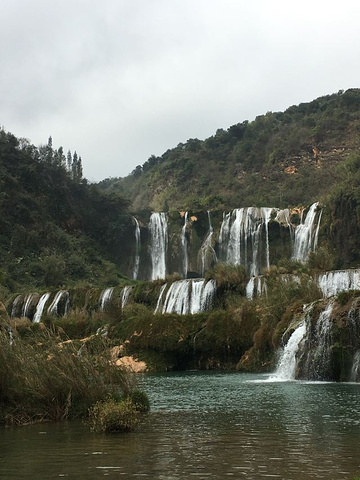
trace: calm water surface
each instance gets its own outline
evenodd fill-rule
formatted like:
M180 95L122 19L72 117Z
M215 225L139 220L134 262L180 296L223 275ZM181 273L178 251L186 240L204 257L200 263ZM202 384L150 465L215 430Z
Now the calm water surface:
M181 479L193 478L204 479L244 478L252 480L267 478L303 480L310 479L345 480L360 476L360 384L288 382L276 383L266 381L267 376L232 373L210 373L190 372L144 376L140 379L151 400L152 412L144 418L135 433L106 435L90 433L80 422L55 425L39 425L13 429L0 429L0 479L46 479L64 477L78 479L122 478Z

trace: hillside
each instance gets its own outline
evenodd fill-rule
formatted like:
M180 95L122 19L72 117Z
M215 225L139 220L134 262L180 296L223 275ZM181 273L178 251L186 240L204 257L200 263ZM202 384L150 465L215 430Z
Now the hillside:
M308 204L327 195L330 187L343 179L338 167L351 153L358 152L360 147L360 89L352 89L322 97L307 103L289 107L285 112L270 112L258 117L253 122L244 121L225 130L220 129L211 137L204 140L192 139L169 150L159 157L151 156L142 166L138 166L130 175L124 178L113 178L102 181L99 185L103 189L119 193L131 201L131 210L135 212L145 209L157 211L197 209L229 209L241 206L277 206L281 208L302 204Z
M53 150L50 137L49 144L38 149L23 139L18 139L10 133L0 129L0 283L3 289L14 290L32 287L57 287L65 284L69 285L83 281L99 284L117 283L120 273L113 262L116 256L117 240L130 217L126 213L128 204L120 197L103 193L94 185L90 185L82 178L81 159L75 154L66 160L62 147Z

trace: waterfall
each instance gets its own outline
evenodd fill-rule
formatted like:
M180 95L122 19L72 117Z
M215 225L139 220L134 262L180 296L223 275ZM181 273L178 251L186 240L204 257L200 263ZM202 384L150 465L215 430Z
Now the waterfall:
M190 309L189 287L192 281L184 280L173 282L167 292L162 311L162 313L173 313L184 314L189 313Z
M256 277L251 277L248 282L246 286L246 298L250 300L252 300L255 296L259 296L266 295L267 293L267 281L265 276L258 276Z
M150 250L152 266L151 280L153 280L165 278L166 274L166 261L167 239L167 219L165 213L152 213L149 223L149 228L151 237L150 242Z
M353 358L353 362L350 377L350 381L355 382L360 382L360 349L358 349L355 353Z
M17 317L18 315L17 316L19 305L23 297L22 295L18 295L15 299L12 306L11 314L11 318Z
M328 298L337 294L344 291L355 290L360 290L360 270L340 270L338 271L330 271L320 275L317 278L317 283L324 297Z
M140 251L141 243L140 228L138 220L134 216L133 218L135 222L135 258L133 274L133 279L137 281L139 271L140 261Z
M257 277L251 277L246 286L246 298L250 300L251 300L254 298L255 282L255 278Z
M297 359L297 355L299 348L300 343L302 342L307 332L306 323L304 319L299 325L293 332L290 337L285 347L279 360L277 368L275 372L268 380L275 381L285 381L294 380L296 376Z
M194 280L180 280L172 283L166 294L166 296L162 308L161 305L162 298L166 285L163 286L160 292L157 306L154 313L159 313L161 308L161 313L195 314L209 309L212 305L216 289L216 284L215 280L210 280L206 283L204 279L198 279Z
M305 222L302 214L301 222L295 229L295 235L292 258L302 262L306 262L311 251L314 251L317 245L319 228L321 217L319 214L316 222L316 213L318 202L312 204L309 210L306 215Z
M132 289L132 287L130 286L124 286L122 292L121 301L121 305L122 309L125 307L128 302L130 293Z
M268 208L264 207L258 208L252 207L236 209L231 213L224 215L219 237L221 257L226 263L234 265L244 265L251 277L260 274L263 267L269 267L270 263L269 237L268 226L273 212L279 212L274 208ZM265 233L263 240L263 230Z
M48 300L50 296L50 293L46 293L41 296L37 305L35 313L33 319L33 323L39 323L41 320L42 314L45 307L45 305Z
M99 300L100 308L103 311L107 305L110 301L113 293L114 287L111 287L106 289L101 292Z
M188 221L188 212L185 212L184 219L184 224L181 231L181 237L182 257L182 264L183 278L187 279L188 263L188 255L187 246L186 229Z
M59 313L58 308L61 300L65 297L64 316L67 313L69 304L69 295L68 291L60 290L55 295L53 300L48 308L47 313L50 315L59 315Z
M36 295L31 293L27 295L26 296L23 303L22 313L21 316L29 318L29 316L30 312L29 312L31 305L32 301Z
M330 301L325 308L320 314L315 326L314 332L310 335L306 361L305 364L305 372L306 378L316 380L322 380L331 378L331 368L330 364L331 360L331 352L330 348L332 344L332 327L331 316L333 308L333 301Z
M163 286L162 284L157 302L156 308L155 309L154 314L159 313L162 309L163 305L162 300L163 294L167 286L166 282Z
M206 264L206 260L208 253L209 251L212 257L212 263L216 263L217 259L215 251L212 246L212 244L213 228L211 222L210 211L207 211L209 227L209 229L204 241L201 247L201 268L202 276L204 276L207 265Z

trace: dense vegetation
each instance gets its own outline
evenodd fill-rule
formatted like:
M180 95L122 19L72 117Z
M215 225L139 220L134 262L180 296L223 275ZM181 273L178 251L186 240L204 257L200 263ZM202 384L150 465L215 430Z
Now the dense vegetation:
M82 176L81 157L53 148L51 138L46 146L37 148L5 131L0 130L0 296L7 299L8 313L16 291L50 291L63 286L70 290L75 301L66 317L60 318L44 314L42 327L27 320L11 319L0 334L4 356L0 379L0 401L14 409L10 416L16 417L17 394L26 398L26 388L34 392L21 416L28 412L35 417L41 414L33 410L39 396L46 402L45 388L54 372L59 372L58 360L77 374L85 366L76 357L83 344L90 352L90 362L95 361L102 372L101 360L109 347L121 347L123 354L132 355L147 362L149 369L157 370L195 368L238 368L242 370L267 370L274 367L275 352L294 315L302 311L303 304L319 299L320 293L311 277L314 272L359 265L360 257L357 241L360 235L360 90L349 90L290 108L283 113L269 112L253 121L235 125L203 141L191 139L157 157L153 156L125 179L106 179L98 185L90 185ZM166 210L177 229L169 233L169 244L174 246L173 273L178 267L178 239L183 223L179 210L197 212L212 209L212 219L222 219L222 210L245 206L267 206L290 207L321 201L323 209L318 251L311 254L307 265L300 265L280 257L277 252L284 249L282 241L278 243L271 268L265 272L268 280L268 296L249 301L244 295L247 276L242 268L219 265L206 275L217 280L217 299L213 311L195 315L153 314L162 281L147 283L133 282L132 301L124 308L120 307L120 285L131 283L123 277L129 225L133 236L134 225L129 211L136 212L145 232L149 210ZM87 395L80 382L76 387L69 378L59 389L61 408L56 406L51 418L76 416L76 403L68 404L68 387L74 388L72 397ZM113 416L113 400L104 399L104 390L100 396L88 394L96 404L92 411L93 428L101 430L113 428L102 414ZM191 234L195 253L188 261L193 265L208 229L207 215L198 215ZM12 368L19 370L26 362L20 351L36 360L28 362L29 370L44 373L37 384L31 385L18 375L9 375ZM99 311L99 294L104 286L117 286L116 302L105 311ZM284 273L297 273L301 282L280 283L278 276ZM116 414L119 421L135 410L126 403ZM73 342L66 358L58 345L70 338ZM18 337L16 347L10 346L7 327ZM56 339L50 336L46 343L37 336L56 331ZM107 332L105 344L97 333L100 327ZM142 246L147 251L146 231Z
M102 192L94 185L90 185L82 177L81 158L69 152L66 158L61 147L53 150L51 137L47 146L37 148L22 139L18 139L10 133L0 130L0 284L10 290L28 289L32 287L56 287L64 284L69 285L83 281L96 284L117 283L120 274L113 261L116 254L117 242L129 218L126 214L127 210L127 203L117 195L108 195Z
M213 136L203 141L194 138L167 151L160 157L151 156L142 166L138 166L127 178L105 180L99 184L104 189L119 192L131 200L133 212L147 207L157 211L172 209L230 209L242 206L276 206L281 208L301 204L309 204L327 194L330 187L342 179L337 167L350 153L358 151L360 144L360 90L353 89L319 98L311 102L290 107L284 112L269 112L250 122L246 121L232 126L226 130L220 129Z

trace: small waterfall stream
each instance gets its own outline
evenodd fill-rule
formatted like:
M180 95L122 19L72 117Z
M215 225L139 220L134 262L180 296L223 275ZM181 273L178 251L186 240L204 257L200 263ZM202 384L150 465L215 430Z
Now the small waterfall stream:
M188 265L188 252L187 247L188 247L186 234L186 230L188 222L188 212L185 212L184 217L184 224L181 231L181 236L182 258L182 266L183 278L187 279Z
M207 234L203 243L201 247L201 273L203 277L208 266L207 258L209 254L211 257L210 266L217 263L217 257L214 249L212 246L213 229L211 221L210 211L207 211L209 228Z
M137 280L139 272L140 260L140 255L141 239L141 235L139 223L135 216L133 218L135 222L135 257L133 273L133 280Z
M350 377L350 381L353 382L360 382L360 349L358 349L355 353L354 355L352 367Z
M304 319L299 325L293 332L290 337L284 349L279 361L277 369L273 375L269 377L269 381L287 381L295 379L296 373L297 360L296 356L298 352L300 343L302 342L307 332L306 323Z
M26 296L23 303L22 314L22 315L20 316L29 318L30 312L30 308L33 300L36 296L38 294L29 293L31 294L26 295Z
M162 279L166 277L166 261L167 239L167 221L166 214L162 212L163 213L152 213L149 223L150 239L150 251L152 267L151 280Z
M69 292L64 290L59 290L55 295L53 300L47 310L48 315L59 315L59 303L65 301L64 306L64 311L63 315L67 315L66 314L68 310L70 297L69 296Z
M292 258L299 261L306 262L311 251L315 251L317 245L319 229L321 218L321 213L317 216L318 201L317 203L312 204L306 215L305 222L302 215L301 222L295 229L295 237L294 241Z
M103 311L106 307L107 305L110 301L113 294L114 288L115 287L111 287L106 289L101 292L99 300L100 308Z
M33 319L33 323L39 323L41 320L42 314L44 310L46 303L48 300L50 296L50 293L46 293L41 296L37 305L35 313Z
M124 309L129 300L129 298L132 288L131 286L124 286L122 290L121 299L121 308Z

